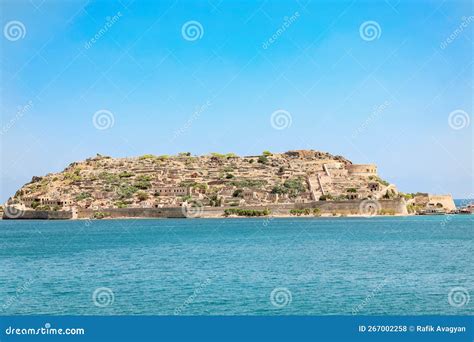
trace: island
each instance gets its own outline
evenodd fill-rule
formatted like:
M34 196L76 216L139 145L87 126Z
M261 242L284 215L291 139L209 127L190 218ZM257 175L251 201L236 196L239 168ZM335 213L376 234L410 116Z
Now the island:
M89 219L124 218L274 217L407 215L419 213L448 213L456 209L451 195L432 195L424 193L401 193L395 185L379 177L376 164L355 164L342 156L314 150L294 150L283 153L262 152L262 154L242 157L232 153L194 156L187 152L173 156L148 154L137 157L116 158L100 155L78 162L73 162L61 172L34 177L11 197L2 208L4 219Z

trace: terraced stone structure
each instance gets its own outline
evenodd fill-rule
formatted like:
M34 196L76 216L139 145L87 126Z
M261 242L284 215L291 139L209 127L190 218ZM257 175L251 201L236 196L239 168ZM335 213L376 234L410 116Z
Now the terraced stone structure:
M235 207L276 204L306 203L321 200L331 200L344 201L366 199L389 199L399 196L396 187L378 177L376 165L371 164L357 165L341 156L334 156L328 153L311 150L297 150L279 154L267 152L257 156L240 157L231 153L226 155L215 153L204 156L192 156L188 153L182 153L176 156L163 156L147 155L131 158L113 158L100 155L80 162L71 163L63 172L33 178L31 182L25 185L8 201L8 205L16 205L24 209L45 210L71 210L111 208L155 208L176 207L196 201L210 207Z

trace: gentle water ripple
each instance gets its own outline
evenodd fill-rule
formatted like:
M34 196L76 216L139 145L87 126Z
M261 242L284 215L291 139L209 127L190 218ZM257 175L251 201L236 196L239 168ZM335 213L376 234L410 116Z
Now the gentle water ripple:
M319 315L356 313L365 315L474 314L474 270L472 257L474 250L473 216L435 216L429 217L286 219L123 220L81 221L0 221L0 314L42 314L105 315L109 314L192 315ZM472 298L462 306L449 305L448 298L450 289L463 287ZM106 302L93 303L93 292L101 287L110 290L100 299ZM281 297L269 298L275 288L280 288Z

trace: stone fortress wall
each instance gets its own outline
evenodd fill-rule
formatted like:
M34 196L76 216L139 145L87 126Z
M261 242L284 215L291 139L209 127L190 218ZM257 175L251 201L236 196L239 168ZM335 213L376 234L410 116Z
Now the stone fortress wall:
M95 209L79 209L77 212L77 218L83 219L92 218L95 213L101 213L105 214L107 218L184 218L186 217L180 207L171 207L167 208L110 208L94 210Z
M79 209L74 215L72 211L26 211L17 219L70 219L74 218L85 219L93 218L95 214L99 213L104 214L106 218L186 218L185 212L179 207L169 207L167 208L116 208L94 209ZM244 209L258 210L269 209L274 216L283 215L289 215L291 209L319 208L321 214L363 215L365 215L364 209L371 202L366 200L356 200L354 201L319 201L304 203L280 204L271 204L263 206L245 206ZM406 202L402 199L394 199L392 200L384 200L374 201L374 205L378 207L378 211L388 211L393 214L398 215L407 215ZM194 217L223 217L225 209L237 208L235 207L203 207L201 213Z
M30 220L28 219L35 220L63 220L72 219L72 211L40 211L26 210L17 216L16 215L12 217L8 216L4 211L2 219L17 219Z
M443 195L422 194L415 197L415 204L419 205L428 209L431 208L441 208L448 211L455 210L456 208L454 201L451 195L447 194Z
M364 176L377 176L377 166L374 164L352 164L347 166L348 171L349 175Z

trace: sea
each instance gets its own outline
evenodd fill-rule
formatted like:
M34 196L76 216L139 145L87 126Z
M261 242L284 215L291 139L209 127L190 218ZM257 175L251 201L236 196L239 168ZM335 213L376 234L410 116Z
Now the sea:
M55 315L459 315L474 314L474 215L347 218L252 218L230 219L153 219L49 221L23 220L0 220L0 315L50 314Z

